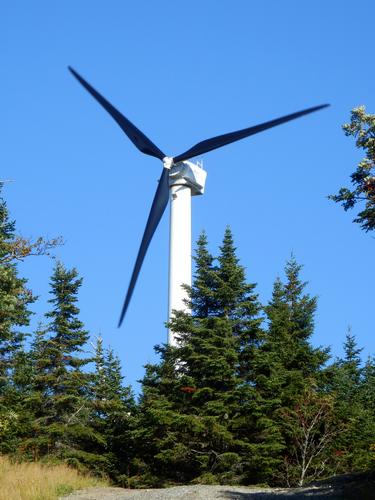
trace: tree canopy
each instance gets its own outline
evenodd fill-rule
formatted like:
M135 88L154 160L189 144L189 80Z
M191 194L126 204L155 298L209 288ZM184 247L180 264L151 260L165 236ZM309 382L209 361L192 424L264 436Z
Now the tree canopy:
M313 339L318 302L303 279L303 268L293 255L286 263L283 274L275 279L271 298L264 304L259 300L256 284L247 278L248 271L239 261L233 235L228 226L217 254L211 252L206 234L199 235L194 258L195 268L192 286L187 288L191 312L176 311L169 324L178 339L177 346L160 345L155 347L159 360L146 366L139 397L135 398L131 387L125 384L120 361L113 349L105 345L103 337L87 330L80 317L79 296L83 281L77 270L56 261L51 273L48 308L34 332L30 331L29 322L36 297L27 287L27 280L19 275L18 261L30 255L48 253L49 244L43 238L24 246L16 235L15 223L11 221L4 200L0 200L0 452L18 460L63 461L81 470L109 477L116 484L129 487L157 486L186 483L264 484L293 486L337 473L366 470L374 467L375 419L375 364L372 358L363 361L355 335L349 330L345 339L343 357L332 361L329 348L314 345Z
M358 223L364 231L369 232L375 230L375 114L367 113L365 106L360 106L351 110L351 121L342 127L346 136L354 137L357 148L363 151L365 156L358 164L355 171L351 175L351 188L344 187L340 188L338 194L329 196L330 199L342 205L345 211L352 209L358 204L361 208L353 222Z

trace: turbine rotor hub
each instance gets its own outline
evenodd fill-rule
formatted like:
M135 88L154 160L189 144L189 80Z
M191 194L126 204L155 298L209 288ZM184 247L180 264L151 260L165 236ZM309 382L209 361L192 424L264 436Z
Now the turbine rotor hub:
M168 171L169 170L173 167L174 163L174 161L173 157L169 157L167 156L165 157L164 157L162 161L163 161L164 169L165 167Z

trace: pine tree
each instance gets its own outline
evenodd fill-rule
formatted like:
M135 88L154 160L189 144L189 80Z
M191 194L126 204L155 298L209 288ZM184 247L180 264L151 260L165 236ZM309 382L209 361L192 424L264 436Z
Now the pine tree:
M208 250L208 243L206 234L203 230L198 239L196 252L194 257L195 265L195 271L193 287L189 290L191 299L194 309L195 316L199 318L206 318L215 313L215 296L214 291L216 280L216 275L214 265L214 258Z
M263 318L261 314L261 307L255 290L256 284L246 282L245 269L239 263L231 231L228 227L225 232L218 260L219 264L217 270L215 292L218 299L217 308L219 316L227 318L235 343L237 355L235 399L235 405L233 405L233 418L229 425L235 440L235 448L239 458L237 465L237 475L242 477L246 483L250 477L252 481L257 480L256 471L260 468L264 471L265 463L262 458L264 442L260 442L257 427L260 409L254 383L256 374L254 369L257 357L264 340L264 333L262 327ZM267 442L266 447L270 447L271 443Z
M181 345L179 352L182 362L180 372L185 388L193 387L194 391L190 398L190 413L201 416L210 430L207 434L209 441L203 439L195 448L205 460L201 473L205 481L210 473L222 481L229 480L241 470L241 447L235 438L234 427L239 434L240 422L238 407L240 395L240 372L245 372L250 349L259 328L259 307L256 296L253 292L255 285L246 284L244 268L239 264L230 228L226 228L216 267L207 249L207 240L202 236L199 241L196 258L196 271L192 294L192 317L182 316L176 318L173 328L181 334ZM211 305L204 312L201 307L202 302Z
M374 358L369 357L366 362L362 372L362 378L359 397L363 410L363 415L362 424L359 425L360 433L357 447L360 451L357 456L356 467L357 467L363 470L368 469L375 470L375 362Z
M283 378L281 364L275 355L276 350L271 349L268 337L269 333L262 331L257 345L253 350L248 362L250 377L247 377L247 383L243 386L246 396L240 406L243 415L244 429L240 435L247 445L247 459L245 471L245 483L268 483L273 481L274 471L279 469L282 459L281 453L285 445L280 426L274 416L281 405L281 388L283 384ZM279 304L282 285L280 281L276 280L271 304Z
M316 381L320 378L320 371L329 357L329 350L324 348L314 348L310 342L314 329L314 320L317 304L316 298L304 293L305 283L300 280L300 273L302 266L297 263L293 256L285 265L286 283L284 284L278 279L276 280L271 303L265 308L269 324L264 350L271 353L274 361L280 365L284 371L283 394L283 404L289 404L293 401L295 393L300 395L306 384L311 384L312 379Z
M20 329L28 325L31 313L28 306L36 300L31 291L26 288L26 280L18 277L17 268L17 260L15 257L15 246L17 246L17 240L15 234L15 222L9 220L9 214L5 201L0 196L0 398L10 376L10 372L12 365L12 358L15 352L21 348L25 335ZM2 187L0 182L0 193Z
M199 475L200 465L190 448L189 444L195 442L197 426L199 427L198 420L186 415L185 407L191 394L182 392L183 386L177 374L175 350L168 346L156 346L155 350L161 357L160 363L153 365L146 365L146 373L142 381L142 391L138 407L137 420L133 433L134 444L137 451L137 455L132 465L134 473L129 482L129 486L138 487L152 486L157 487L163 486L167 482L185 483ZM200 428L202 432L203 425Z
M248 348L253 349L260 321L257 317L260 308L253 290L255 286L246 284L244 270L238 263L231 233L227 228L217 264L207 248L207 239L204 233L199 237L195 259L196 267L193 285L190 291L192 315L177 311L169 326L178 333L179 343L178 348L158 347L162 360L161 365L149 366L143 384L143 393L140 410L143 430L142 439L154 445L148 448L144 461L153 465L147 470L152 478L157 470L162 471L162 477L180 481L192 480L205 482L214 481L229 481L241 473L243 444L236 439L234 428L239 429L243 423L238 416L241 391L237 390L240 384L239 373L248 368Z
M88 398L90 375L84 372L83 368L91 359L81 356L88 339L88 334L78 316L77 297L82 281L75 269L67 270L61 263L57 263L51 279L51 292L52 297L49 301L53 309L45 315L50 322L44 331L40 329L34 342L35 373L33 382L35 393L31 399L37 409L34 427L34 436L24 445L32 450L34 456L52 455L78 466L82 464L90 466L91 462L96 463L99 458L89 452L90 447L100 439L89 424L90 410Z
M91 424L101 439L96 448L96 454L100 454L102 458L101 466L102 470L113 479L124 484L130 473L130 464L134 454L131 437L132 429L136 415L136 406L130 386L123 386L123 377L121 373L120 359L114 354L112 349L103 349L103 339L98 336L95 347L95 369L92 380L90 399L92 403L92 411Z
M362 376L361 391L360 395L363 405L368 408L375 414L375 361L373 357L369 357L366 362L364 367L362 371Z
M315 348L309 342L314 329L314 316L316 309L316 298L304 293L305 283L300 280L301 267L292 256L285 266L286 281L285 285L278 277L275 282L271 301L265 308L268 320L268 327L263 344L257 353L254 365L255 373L254 381L256 390L259 414L257 422L257 430L260 437L259 450L264 452L259 456L258 470L263 471L263 480L285 483L286 471L282 472L282 464L293 460L287 453L292 447L288 434L284 432L285 424L279 419L283 412L294 409L306 389L320 384L322 367L329 357L327 349Z
M25 338L24 327L28 326L31 313L29 307L36 299L27 288L25 279L19 278L17 268L18 261L15 257L18 241L15 235L15 222L10 221L7 206L4 200L0 196L0 452L6 453L14 452L18 444L19 438L23 431L23 417L20 413L21 409L20 405L24 396L25 378L20 372L26 373L26 365L27 357L23 346ZM2 186L0 182L0 194Z
M252 380L252 366L254 355L254 350L258 348L263 338L261 326L263 319L261 315L261 305L255 292L256 284L246 282L245 271L244 267L239 264L231 230L227 226L218 258L219 265L216 272L215 294L217 298L216 314L230 320L231 329L237 343L238 357L238 375L243 379L248 381Z
M40 236L35 241L15 234L15 222L10 220L7 205L1 195L3 185L0 181L0 398L6 384L11 378L13 357L18 350L22 351L26 333L21 329L29 325L31 313L29 307L36 299L26 285L28 280L18 277L17 265L27 257L33 255L50 255L49 251L58 245L62 244L61 238L46 240Z
M361 381L362 377L362 370L361 365L362 363L360 355L363 349L362 348L358 348L355 336L351 333L351 329L349 327L346 337L343 347L344 347L344 358L337 360L335 366L338 377L336 380L336 392L340 401L344 401L350 405L353 399L356 399Z
M375 440L375 418L374 403L375 399L371 397L374 380L371 376L371 361L369 361L363 369L360 354L362 349L358 347L356 339L349 328L344 345L344 357L337 359L333 367L333 378L331 389L336 399L335 410L337 418L342 426L342 430L335 441L336 471L341 472L364 470L372 466L373 462L373 444Z

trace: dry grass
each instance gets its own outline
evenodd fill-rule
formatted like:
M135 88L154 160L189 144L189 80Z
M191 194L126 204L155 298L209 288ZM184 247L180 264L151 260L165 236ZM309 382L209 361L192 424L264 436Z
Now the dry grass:
M5 457L0 457L0 500L54 500L75 490L91 486L107 486L104 482L88 476L81 475L76 471L64 465L43 465L39 463L12 463Z

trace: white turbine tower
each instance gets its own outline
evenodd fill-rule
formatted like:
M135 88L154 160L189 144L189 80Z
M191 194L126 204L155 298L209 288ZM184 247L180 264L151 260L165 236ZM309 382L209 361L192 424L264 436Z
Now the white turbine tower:
M172 310L187 310L186 302L187 296L186 292L182 285L191 285L191 197L196 195L203 194L205 185L206 173L200 165L188 160L210 151L321 109L329 106L326 104L306 109L252 127L214 137L200 142L185 152L175 157L168 157L144 134L112 105L73 69L69 67L70 71L83 86L103 107L114 119L132 142L143 153L155 157L163 162L163 169L153 201L126 295L119 322L121 326L132 296L137 279L150 242L170 199L170 244L169 267L169 292L168 319L172 318ZM168 336L168 345L176 345L176 338L173 332L169 331Z
M203 194L205 185L206 173L200 166L189 161L186 161L173 165L173 158L164 158L164 167L169 169L170 203L170 238L169 261L169 287L168 318L171 318L174 310L183 310L187 311L186 300L188 299L186 291L183 285L187 285L191 286L192 260L191 254L192 250L191 237L191 197L197 195ZM169 329L168 336L168 345L176 345L176 337L174 332Z

